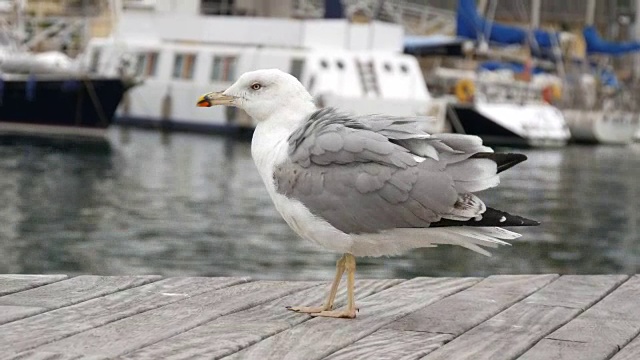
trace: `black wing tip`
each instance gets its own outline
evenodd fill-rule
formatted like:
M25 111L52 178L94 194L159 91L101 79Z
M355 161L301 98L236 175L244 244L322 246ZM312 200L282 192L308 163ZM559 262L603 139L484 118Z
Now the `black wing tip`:
M492 222L496 226L536 226L540 225L540 222L536 220L530 219L517 215L513 215L503 211L488 207L483 215L483 218L487 218L488 221Z
M507 225L510 226L539 226L541 223L539 221L526 218L518 216L514 216L517 218L521 221L521 223L517 225Z
M506 227L519 226L517 227L526 226L537 226L541 224L541 222L516 215L512 215L506 212L494 209L488 207L480 219L477 220L473 218L465 221L461 221L445 219L441 219L440 221L430 224L431 227L469 226L482 227L493 226Z
M492 160L496 163L498 168L497 171L499 173L508 169L518 164L527 160L529 158L525 155L520 153L494 153L484 152L475 154L470 158L484 158Z

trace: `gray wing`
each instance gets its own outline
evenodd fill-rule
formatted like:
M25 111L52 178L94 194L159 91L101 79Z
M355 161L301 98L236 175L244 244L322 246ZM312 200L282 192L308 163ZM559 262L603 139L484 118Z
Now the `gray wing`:
M376 117L368 118L352 117L338 113L331 109L323 109L313 114L308 121L289 137L289 160L274 169L274 181L278 192L301 201L316 215L325 219L335 227L347 233L369 233L394 228L417 227L428 227L430 223L439 221L443 217L455 220L467 220L483 212L485 208L483 203L472 194L458 191L454 177L447 170L448 162L442 159L442 154L467 158L473 154L452 148L446 141L436 139L418 129L416 122L409 119ZM405 143L413 140L431 143L432 151L423 145L413 146ZM425 149L424 161L416 161L415 155Z

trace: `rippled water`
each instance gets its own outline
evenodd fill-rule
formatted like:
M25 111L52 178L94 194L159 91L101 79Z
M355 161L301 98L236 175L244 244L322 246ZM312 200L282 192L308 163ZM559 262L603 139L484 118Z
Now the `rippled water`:
M107 142L88 146L75 143L35 143L30 139L3 139L0 151L0 273L138 274L185 275L244 275L256 278L304 279L330 279L337 256L297 238L273 208L250 157L249 143L221 137L180 134L163 135L157 132L113 128ZM500 273L632 273L640 271L640 143L626 147L578 146L547 150L519 150L529 155L529 160L505 173L500 187L481 194L489 205L540 220L541 227L522 229L523 237L508 247L497 248L489 258L458 247L443 246L438 248L417 250L400 257L359 259L358 274L362 277L402 277L448 275L484 275Z

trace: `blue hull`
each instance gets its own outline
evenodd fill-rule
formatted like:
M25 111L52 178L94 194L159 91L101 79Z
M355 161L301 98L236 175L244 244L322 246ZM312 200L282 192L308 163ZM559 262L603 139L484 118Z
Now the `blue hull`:
M49 78L42 80L37 78L0 80L0 124L31 125L96 129L105 129L111 124L116 110L128 86L119 78L67 78L53 79Z

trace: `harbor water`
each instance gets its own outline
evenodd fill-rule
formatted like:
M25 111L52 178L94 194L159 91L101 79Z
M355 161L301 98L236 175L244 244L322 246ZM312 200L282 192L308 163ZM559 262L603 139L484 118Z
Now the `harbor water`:
M121 274L158 274L168 276L248 276L261 279L330 279L338 256L298 238L279 216L272 204L252 162L249 142L216 136L133 130L114 127L104 142L84 144L71 141L53 142L14 137L2 139L0 148L0 273L50 273L114 275ZM489 206L540 220L540 227L517 229L524 235L510 246L491 250L494 256L486 257L462 248L447 246L416 250L402 256L358 259L358 276L370 278L404 278L418 276L482 276L491 274L552 273L573 274L640 273L640 143L627 146L595 146L573 145L564 148L519 150L529 157L528 161L504 173L500 187L480 193Z

